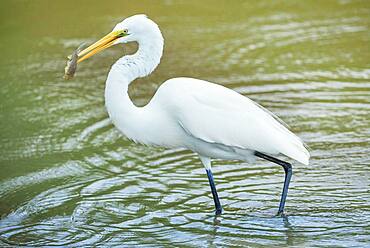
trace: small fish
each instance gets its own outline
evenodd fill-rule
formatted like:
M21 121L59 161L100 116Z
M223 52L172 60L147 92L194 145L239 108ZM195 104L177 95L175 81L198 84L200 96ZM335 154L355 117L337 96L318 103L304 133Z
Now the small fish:
M83 43L70 55L66 58L68 58L67 64L65 68L65 72L64 77L65 80L68 80L73 78L75 73L77 69L77 65L78 55L81 51L85 44Z

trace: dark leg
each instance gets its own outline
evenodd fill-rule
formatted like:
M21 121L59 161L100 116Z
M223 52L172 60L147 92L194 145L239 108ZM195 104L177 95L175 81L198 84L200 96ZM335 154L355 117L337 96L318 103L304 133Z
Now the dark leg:
M285 174L285 178L282 195L281 198L279 208L277 215L282 215L283 213L286 199L289 185L292 174L292 167L290 163L280 160L260 152L255 151L255 156L265 159L272 162L280 165L284 168Z
M215 205L216 211L215 210L216 215L218 215L222 213L222 208L220 202L215 185L212 172L211 173L211 169L206 169L207 174L213 197Z

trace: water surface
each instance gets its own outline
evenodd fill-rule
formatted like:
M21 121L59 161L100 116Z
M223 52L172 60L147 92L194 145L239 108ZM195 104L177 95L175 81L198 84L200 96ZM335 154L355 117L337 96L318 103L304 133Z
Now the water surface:
M276 246L309 247L364 247L369 245L370 123L370 3L366 1L221 1L139 1L38 1L1 1L0 6L0 46L2 53L0 60L0 167L0 246L123 246L165 247L170 246L209 247L227 246L246 247ZM82 42L92 42L111 30L115 23L134 13L146 13L161 26L165 40L165 52L160 66L150 77L135 81L129 91L137 106L146 104L163 81L175 76L191 76L219 83L235 90L261 104L281 117L309 146L312 157L309 167L294 162L294 172L286 206L286 218L275 217L284 177L282 168L259 159L256 164L214 160L213 170L224 211L222 216L215 218L212 199L205 171L196 155L185 150L168 150L137 145L122 137L110 122L104 107L104 83L111 64L119 57L135 50L135 45L112 48L81 64L76 78L67 82L62 79L65 57Z

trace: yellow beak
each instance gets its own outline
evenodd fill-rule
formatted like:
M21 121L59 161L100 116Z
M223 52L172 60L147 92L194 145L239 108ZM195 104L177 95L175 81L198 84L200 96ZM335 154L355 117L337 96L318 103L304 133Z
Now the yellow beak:
M121 31L112 31L112 32L108 34L99 40L82 51L78 54L78 58L77 63L81 62L86 59L112 46L117 39L123 37L125 34Z

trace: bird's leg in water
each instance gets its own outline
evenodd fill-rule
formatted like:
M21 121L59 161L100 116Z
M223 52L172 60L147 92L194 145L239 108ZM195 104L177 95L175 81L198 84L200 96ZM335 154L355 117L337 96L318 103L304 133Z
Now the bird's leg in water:
M218 215L222 213L222 209L219 198L217 192L213 177L213 175L211 169L209 168L210 169L206 169L207 174L213 197L216 209L215 214Z
M292 174L292 167L290 163L286 162L262 153L256 151L255 154L255 156L259 157L272 162L280 165L284 168L285 174L285 179L284 183L283 190L281 197L279 208L277 215L282 215L284 211L284 208L288 190L289 185Z

